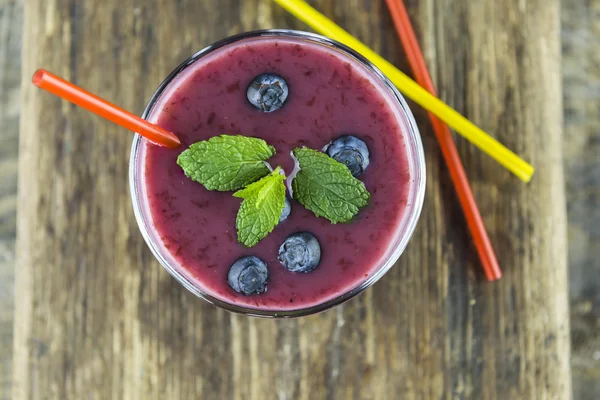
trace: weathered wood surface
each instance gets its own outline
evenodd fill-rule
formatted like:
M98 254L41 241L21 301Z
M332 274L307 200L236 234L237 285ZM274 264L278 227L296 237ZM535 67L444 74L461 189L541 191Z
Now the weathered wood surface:
M564 108L565 123L564 150L569 229L568 239L570 280L573 387L575 397L579 400L600 400L600 245L600 159L600 0L581 1L577 0L563 0L562 21Z
M16 224L17 169L18 130L20 101L20 71L22 24L22 6L18 0L0 0L0 162L0 400L9 400L11 383L12 348L14 297L14 264L15 260L14 251Z
M132 398L374 398L565 399L570 397L565 222L562 157L559 1L555 0L408 1L442 97L539 168L532 183L525 186L471 146L459 141L467 170L506 276L496 284L484 283L452 188L423 111L416 110L426 148L429 169L426 205L417 232L401 261L380 283L344 306L313 317L283 321L259 320L232 315L205 304L184 291L152 258L137 230L128 195L127 166L130 138L124 131L27 85L23 89L20 148L14 383L14 398ZM226 1L110 0L99 2L56 0L26 0L23 75L26 80L41 65L138 113L162 78L179 62L194 51L226 35L256 28L305 27L265 0ZM382 2L320 0L312 3L403 68L407 69Z

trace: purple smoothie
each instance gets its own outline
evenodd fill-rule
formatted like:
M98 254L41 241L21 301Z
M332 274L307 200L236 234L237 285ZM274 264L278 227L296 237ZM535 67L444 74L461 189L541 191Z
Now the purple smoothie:
M338 50L299 39L289 38L259 37L240 41L214 51L192 64L171 81L150 113L149 120L176 134L184 145L178 149L167 149L143 142L143 201L147 202L152 227L164 250L176 265L176 269L203 292L225 302L253 309L276 311L303 309L327 302L357 287L381 268L397 244L401 223L406 216L413 187L404 129L395 98L365 67ZM370 152L370 166L360 177L371 194L370 204L361 210L353 223L335 225L323 218L317 218L293 199L291 216L254 247L246 248L237 242L235 219L241 200L233 197L231 192L208 191L202 185L187 178L176 162L178 155L191 144L223 133L260 137L275 147L278 153L268 161L273 167L280 165L288 175L295 167L289 151L300 146L320 149L342 134L353 134L366 142ZM308 274L288 272L277 260L278 248L288 235L299 231L309 231L320 240L322 254L319 268ZM237 258L252 254L267 262L270 276L266 293L246 297L232 290L227 283L228 270ZM261 73L272 73L283 77L289 85L289 97L282 108L272 113L264 113L251 106L246 97L246 89L252 80Z

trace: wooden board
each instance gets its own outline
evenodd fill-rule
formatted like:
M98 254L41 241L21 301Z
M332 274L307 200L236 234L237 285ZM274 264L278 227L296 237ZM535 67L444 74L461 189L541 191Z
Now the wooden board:
M408 2L442 98L532 162L538 169L533 182L526 186L467 143L459 140L467 171L506 275L500 283L484 283L459 207L423 110L415 109L426 147L429 180L425 208L416 233L401 261L380 283L346 305L313 317L282 321L252 319L223 312L186 293L153 259L137 230L129 200L127 172L130 137L122 130L27 85L23 89L19 175L14 394L16 399L41 398L71 399L228 398L372 398L565 399L570 397L565 221L562 161L559 0L496 1L415 0ZM23 75L26 80L41 65L138 113L163 77L187 55L226 35L255 28L284 27L307 29L268 1L107 0L100 2L65 0L26 0ZM406 64L382 2L321 0L311 2L406 71Z

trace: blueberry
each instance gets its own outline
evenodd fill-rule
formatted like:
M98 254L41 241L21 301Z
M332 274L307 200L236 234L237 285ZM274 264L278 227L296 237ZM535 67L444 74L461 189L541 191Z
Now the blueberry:
M228 274L228 282L231 288L237 292L246 295L260 294L267 290L267 282L269 275L266 263L254 256L246 256L237 260L231 267Z
M281 223L285 220L287 219L291 212L291 203L287 197L286 195L284 203L284 207L281 215L279 221L279 223Z
M312 271L319 265L321 254L320 246L316 237L310 233L306 232L299 232L289 236L279 248L278 259L286 269L292 272L303 272L307 273Z
M254 79L247 89L247 97L250 103L255 107L264 112L272 112L282 107L288 96L288 87L286 81L282 78L273 74L261 74Z
M326 153L337 161L346 165L349 169L353 176L358 177L365 171L369 164L369 151L367 146L364 141L354 136L349 135L345 135L339 137L329 144L326 149Z

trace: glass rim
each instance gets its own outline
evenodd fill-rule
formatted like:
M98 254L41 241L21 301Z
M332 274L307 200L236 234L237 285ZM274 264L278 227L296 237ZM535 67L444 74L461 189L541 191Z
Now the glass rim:
M406 121L408 131L403 133L406 138L406 146L409 151L409 164L412 164L411 178L414 182L409 192L410 204L408 218L403 218L397 236L391 244L391 252L372 275L357 286L334 298L317 305L293 310L264 310L241 306L219 299L202 290L185 276L166 259L160 246L150 233L154 230L150 217L144 213L141 184L143 180L138 175L142 166L141 157L144 142L139 134L135 134L131 147L129 169L130 191L135 217L142 236L156 259L179 283L195 295L216 306L232 312L257 317L285 318L304 316L321 312L338 305L354 297L371 286L387 273L400 257L413 234L420 216L424 199L426 181L425 158L420 134L414 117L404 98L386 76L371 62L354 50L336 41L317 34L302 31L281 29L267 29L247 32L227 37L216 42L195 53L174 69L160 84L145 107L142 118L147 120L163 93L173 80L185 69L203 57L221 48L242 40L261 37L288 37L306 40L342 51L345 55L358 62L377 78L390 91Z

